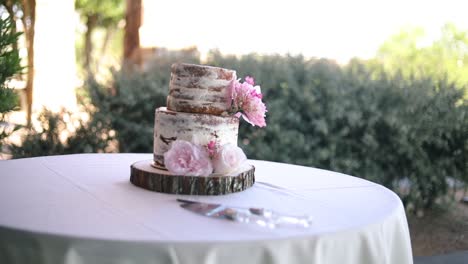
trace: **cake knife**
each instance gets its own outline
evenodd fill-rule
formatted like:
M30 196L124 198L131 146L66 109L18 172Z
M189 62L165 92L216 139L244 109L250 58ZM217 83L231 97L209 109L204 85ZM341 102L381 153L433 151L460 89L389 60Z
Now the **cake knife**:
M247 208L241 207L229 206L213 203L207 203L182 199L178 198L177 201L182 202L181 207L201 215L221 219L225 219L237 222L246 223L253 223L263 227L274 228L284 226L304 227L305 228L309 227L312 223L312 217L308 216L293 216L279 213L263 208L255 208L251 207Z

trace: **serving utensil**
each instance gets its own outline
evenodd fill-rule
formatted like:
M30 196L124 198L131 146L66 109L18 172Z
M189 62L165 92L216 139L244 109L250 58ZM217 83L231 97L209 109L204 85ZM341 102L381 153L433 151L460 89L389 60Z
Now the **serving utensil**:
M224 219L244 223L253 223L263 227L273 228L290 226L288 227L300 227L307 228L311 226L312 222L312 217L307 215L301 216L296 216L280 213L269 209L254 207L244 207L230 206L214 203L208 203L189 200L179 198L177 201L182 202L181 207L201 215L220 219Z

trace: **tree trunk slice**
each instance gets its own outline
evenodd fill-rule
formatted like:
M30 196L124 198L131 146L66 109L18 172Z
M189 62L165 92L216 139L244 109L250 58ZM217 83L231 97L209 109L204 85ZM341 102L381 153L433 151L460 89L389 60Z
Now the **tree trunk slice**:
M152 160L142 160L131 165L131 172L130 181L135 185L151 191L173 194L200 195L220 195L238 192L242 191L252 186L255 181L254 173L255 167L249 164L239 172L231 175L195 176L188 176L174 175L167 171L156 168L152 166Z

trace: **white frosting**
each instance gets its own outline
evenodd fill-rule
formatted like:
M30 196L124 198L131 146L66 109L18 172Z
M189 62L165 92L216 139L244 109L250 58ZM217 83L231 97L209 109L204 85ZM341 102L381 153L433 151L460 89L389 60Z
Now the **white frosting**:
M163 154L169 150L171 142L177 139L189 141L196 144L205 145L214 139L221 145L229 143L237 145L238 131L239 121L237 117L229 116L228 117L205 114L186 113L170 111L165 107L156 108L155 118L154 139L154 156L155 164L163 169Z
M217 87L227 87L230 83L233 78L228 80L222 79L218 79L219 77L217 73L215 72L211 72L209 73L211 74L200 77L187 77L175 76L176 80L172 80L172 84L176 84L178 86L191 88L192 87L197 87L203 89L207 89Z
M220 91L206 89L196 88L187 88L180 86L173 85L172 88L171 93L168 97L172 98L172 100L190 100L192 104L198 105L202 105L204 103L215 103L221 105L227 105L228 102L230 107L230 95L228 89L224 89ZM189 98L191 99L184 99Z

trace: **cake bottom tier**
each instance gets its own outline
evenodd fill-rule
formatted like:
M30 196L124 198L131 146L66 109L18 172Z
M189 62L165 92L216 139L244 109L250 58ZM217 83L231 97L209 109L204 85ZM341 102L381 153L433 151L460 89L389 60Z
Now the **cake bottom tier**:
M184 140L199 145L207 145L210 141L214 141L221 146L229 143L237 146L239 122L239 118L232 116L219 116L207 114L202 114L178 112L171 111L164 107L156 108L155 114L154 137L154 161L156 166L161 169L165 169L164 162L164 153L168 151L173 141L178 140Z

